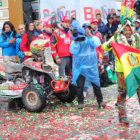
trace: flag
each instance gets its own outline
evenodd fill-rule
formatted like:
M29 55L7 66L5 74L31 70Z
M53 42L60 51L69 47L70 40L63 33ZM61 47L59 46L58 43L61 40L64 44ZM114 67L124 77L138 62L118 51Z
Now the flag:
M114 43L110 44L112 45L113 49L119 60L121 64L123 70L127 92L128 96L131 97L135 94L137 89L138 89L138 85L140 84L140 50L126 46L121 44Z

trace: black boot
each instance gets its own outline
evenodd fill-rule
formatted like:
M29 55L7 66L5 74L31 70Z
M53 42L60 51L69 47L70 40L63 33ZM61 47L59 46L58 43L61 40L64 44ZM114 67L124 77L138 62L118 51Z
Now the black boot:
M99 102L101 103L98 103L100 109L102 107L105 108L106 106L107 105L103 102Z
M129 125L129 122L126 116L123 116L123 117L119 115L119 122L126 125Z
M84 107L85 106L81 103L78 104L78 109L83 109Z

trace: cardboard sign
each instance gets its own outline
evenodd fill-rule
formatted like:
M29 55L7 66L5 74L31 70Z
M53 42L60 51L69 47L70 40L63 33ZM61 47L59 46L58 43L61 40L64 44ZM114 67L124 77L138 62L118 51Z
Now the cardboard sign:
M8 8L8 0L0 0L0 9Z
M0 10L0 19L5 19L9 18L9 10L8 9L6 10Z

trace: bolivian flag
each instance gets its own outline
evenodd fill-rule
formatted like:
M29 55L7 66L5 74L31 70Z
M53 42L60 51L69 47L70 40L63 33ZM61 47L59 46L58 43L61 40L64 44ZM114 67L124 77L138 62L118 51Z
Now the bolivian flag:
M117 56L120 61L121 64L123 69L127 91L128 96L131 97L135 94L137 89L138 89L138 85L140 84L140 50L126 46L121 44L113 43L111 45Z

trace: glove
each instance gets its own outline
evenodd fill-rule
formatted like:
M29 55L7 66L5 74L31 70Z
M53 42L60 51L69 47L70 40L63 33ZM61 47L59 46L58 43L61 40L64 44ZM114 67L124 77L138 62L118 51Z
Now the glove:
M24 55L27 56L32 56L32 53L30 52L24 52Z
M114 41L112 41L106 45L108 46L106 47L111 48L112 47L111 43Z

